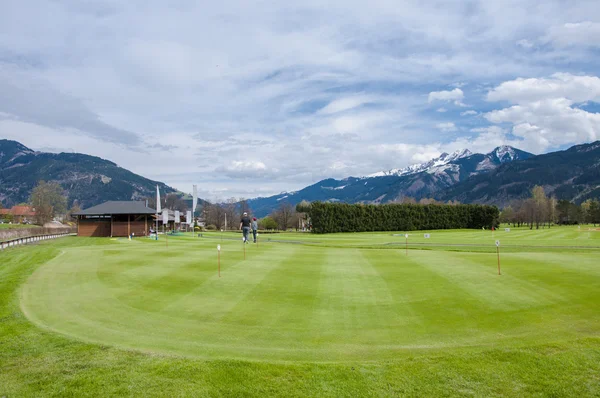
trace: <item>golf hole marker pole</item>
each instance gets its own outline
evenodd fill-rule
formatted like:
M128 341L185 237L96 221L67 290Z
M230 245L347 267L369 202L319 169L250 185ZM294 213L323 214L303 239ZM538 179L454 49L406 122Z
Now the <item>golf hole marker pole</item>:
M406 255L408 255L408 236L410 235L406 234L405 233L406 247Z
M221 245L219 245L221 244L217 245L218 257L218 274L219 278L221 277L220 272L220 259Z
M496 243L497 252L498 270L498 275L501 275L500 260L500 256L499 252L500 242L499 240L496 240L495 245Z

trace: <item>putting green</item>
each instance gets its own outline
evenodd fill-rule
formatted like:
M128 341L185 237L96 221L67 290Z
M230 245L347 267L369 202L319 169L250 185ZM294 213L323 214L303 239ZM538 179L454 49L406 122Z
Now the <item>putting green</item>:
M276 235L257 246L248 244L245 261L240 240L219 240L218 234L208 238L170 237L168 250L164 240L107 241L105 245L66 248L63 253L38 269L21 289L21 306L27 317L40 326L82 340L145 351L208 358L233 358L274 361L324 361L387 360L409 353L530 345L599 335L600 269L598 251L576 250L531 251L516 249L502 255L502 276L497 276L496 253L492 247L485 252L430 250L410 250L407 256L403 247L384 246L388 243L404 243L404 239L387 234L357 234L324 236ZM505 242L589 246L600 241L580 231L559 232L515 231L512 238L504 235ZM429 242L473 244L481 240L492 244L491 236L471 231L433 233ZM221 278L217 273L216 243L222 244ZM313 244L288 244L274 242L278 239Z

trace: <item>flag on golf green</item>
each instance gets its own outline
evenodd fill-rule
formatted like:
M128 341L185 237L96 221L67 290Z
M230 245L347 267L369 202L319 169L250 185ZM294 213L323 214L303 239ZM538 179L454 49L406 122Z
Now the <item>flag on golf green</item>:
M159 191L159 187L157 184L156 190L157 188L156 208L156 210L157 214L161 213L160 195Z
M192 212L195 213L197 205L198 198L197 193L197 185L193 185L193 199Z

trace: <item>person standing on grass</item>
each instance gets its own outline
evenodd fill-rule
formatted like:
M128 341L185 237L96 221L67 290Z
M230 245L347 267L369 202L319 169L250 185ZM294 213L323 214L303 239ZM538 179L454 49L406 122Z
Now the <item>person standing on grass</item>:
M251 220L248 216L247 212L244 212L240 223L240 229L242 230L243 234L243 240L247 245L248 241L248 237L251 224Z
M258 228L257 219L255 216L252 221L251 227L252 225L252 229L254 241L255 244L257 241L257 232Z

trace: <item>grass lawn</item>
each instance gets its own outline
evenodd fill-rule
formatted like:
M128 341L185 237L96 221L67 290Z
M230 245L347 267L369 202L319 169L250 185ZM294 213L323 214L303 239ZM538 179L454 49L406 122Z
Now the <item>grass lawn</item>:
M403 233L338 234L334 235L286 234L263 235L259 245L247 244L245 260L241 239L232 234L207 233L202 238L174 237L167 241L70 238L0 252L0 396L78 395L339 396L549 396L600 396L600 232L588 227L563 227L546 230L476 231L432 231L429 240L420 232L410 232L408 255ZM498 276L495 240L501 240L502 276ZM217 273L217 244L222 246L220 279Z
M36 225L26 224L13 224L3 223L5 224L0 224L0 230L4 229L8 229L27 228L38 228L40 227Z

